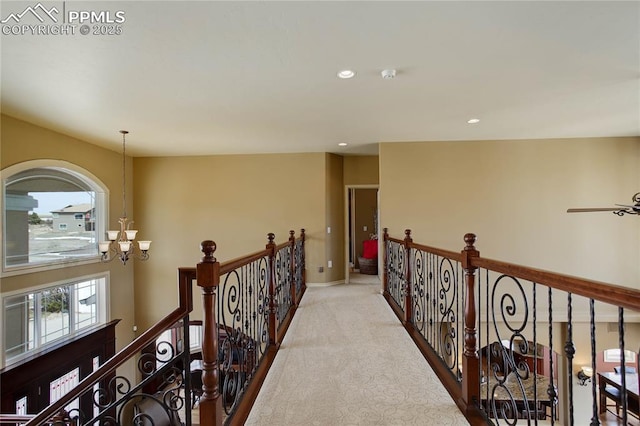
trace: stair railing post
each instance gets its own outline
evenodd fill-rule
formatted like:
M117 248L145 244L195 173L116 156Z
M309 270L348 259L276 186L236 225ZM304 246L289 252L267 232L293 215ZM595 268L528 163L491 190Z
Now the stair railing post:
M412 302L412 287L411 264L411 248L410 246L413 241L411 237L411 230L406 228L404 242L405 258L405 277L404 288L405 298L404 321L405 325L413 323Z
M275 234L269 232L268 237L268 243L265 248L269 250L268 259L268 282L269 306L268 321L269 341L269 345L276 345L277 341L276 330L276 318L277 308L275 274L275 242L274 244Z
M465 304L464 337L464 349L462 362L463 366L462 383L462 395L467 411L478 405L480 389L479 376L479 365L477 345L477 336L476 323L477 319L476 312L475 287L477 266L473 265L473 259L479 257L479 252L474 245L476 241L476 234L468 233L463 237L466 245L462 252L462 267L465 273L466 297Z
M305 248L306 240L305 229L303 228L302 227L301 232L300 238L302 241L302 246L301 255L302 259L300 264L302 268L302 286L303 292L305 288L306 290L306 271Z
M203 324L202 351L202 385L203 393L199 401L200 421L200 426L221 426L223 413L222 400L219 390L218 349L218 331L216 307L217 307L216 290L220 282L220 265L214 256L216 245L214 241L206 240L201 243L201 248L204 256L196 268L196 277L197 285L202 288L203 308L204 317Z
M294 229L289 231L290 235L289 239L290 245L290 286L291 308L294 309L297 307L296 298L296 279L295 281L296 273L295 266L296 262L295 257L295 246L296 244L295 233Z
M388 273L387 275L388 267L388 239L389 237L388 232L388 228L384 227L383 230L382 258L383 269L382 270L382 274L383 294L388 294Z

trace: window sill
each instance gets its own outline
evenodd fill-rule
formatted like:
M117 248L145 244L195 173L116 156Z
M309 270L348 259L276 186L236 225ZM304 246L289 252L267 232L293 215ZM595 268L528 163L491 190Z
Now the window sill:
M0 277L8 277L28 274L58 269L78 266L96 263L100 263L100 255L95 255L83 260L64 261L53 263L19 266L4 268L0 274Z

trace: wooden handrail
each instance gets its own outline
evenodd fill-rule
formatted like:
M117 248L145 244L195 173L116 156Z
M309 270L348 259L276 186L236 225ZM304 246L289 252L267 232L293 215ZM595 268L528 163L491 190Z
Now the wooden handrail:
M202 322L204 333L202 345L203 365L203 394L200 400L201 424L221 425L223 409L218 386L218 330L215 320L215 295L221 276L265 257L269 265L270 305L269 309L270 323L275 316L273 270L274 255L277 251L285 248L290 250L293 258L296 241L294 231L290 231L289 240L276 246L273 241L274 234L267 235L269 242L264 250L220 264L213 256L215 242L207 240L202 243L205 256L196 267L179 268L179 307L150 328L83 380L72 390L38 414L21 416L12 414L0 415L0 423L13 422L27 422L28 426L44 424L50 422L62 413L63 407L86 392L96 383L109 377L117 368L149 346L163 332L186 317L193 309L192 286L193 281L202 289L205 318ZM280 340L274 339L268 351L269 355L267 361L262 363L251 386L247 391L251 400L244 404L239 416L245 419L269 366L273 361ZM297 296L292 285L292 307L286 320L290 321L296 308L294 302ZM305 234L302 228L300 239L304 245ZM302 269L302 292L304 292L304 269ZM290 271L292 277L295 270L292 263Z
M163 332L173 324L188 315L192 310L192 295L191 280L195 278L195 268L181 268L179 275L179 307L150 328L102 365L94 372L81 381L75 388L29 420L27 426L39 425L48 421L65 406L85 392L90 390L92 386L112 373L115 369L134 356L151 343Z
M439 256L444 257L460 262L462 261L462 257L460 252L455 252L424 245L412 242L409 245L410 248L412 248L430 253Z
M269 255L270 251L271 250L265 249L246 256L241 257L225 262L220 265L220 274L223 275L228 273L236 269L249 264L252 262Z
M513 276L560 290L610 304L626 308L640 312L640 291L631 288L587 279L514 264L485 258L477 257L472 260L472 265L493 271Z
M472 424L486 424L486 413L480 405L480 357L477 347L487 343L486 335L480 343L478 331L478 304L483 302L480 292L487 290L488 283L481 279L486 273L492 282L505 276L543 286L549 289L550 299L552 289L583 297L595 301L619 307L619 324L623 322L621 313L623 308L640 313L640 290L626 287L481 257L475 247L476 235L467 233L464 237L465 247L461 252L454 252L414 243L410 239L410 230L406 230L404 239L392 238L385 227L384 232L385 247L383 251L385 271L389 271L387 253L388 249L387 242L399 245L404 252L405 259L401 269L395 264L393 279L401 281L406 306L401 306L397 294L398 284L394 286L396 293L390 293L387 272L383 278L383 294L388 302L457 404ZM410 248L442 258L459 262L457 267L465 274L455 278L464 304L464 314L456 317L457 327L464 327L461 344L461 370L443 364L441 354L430 346L429 338L416 328L409 304L412 289L412 258L417 255ZM569 380L573 380L572 365L575 348L569 330L569 336L564 348L567 356ZM591 355L593 368L595 369L595 344L592 340ZM555 389L551 388L546 391L552 401L557 395ZM624 349L623 331L619 331L620 348ZM569 296L568 321L571 322L571 300ZM591 314L592 339L594 333L593 310ZM548 366L553 378L553 357ZM552 404L550 416L554 416L556 407ZM550 306L548 323L552 323ZM568 389L571 396L571 381ZM552 341L551 329L548 337ZM535 332L532 340L536 341ZM572 407L572 400L567 404Z

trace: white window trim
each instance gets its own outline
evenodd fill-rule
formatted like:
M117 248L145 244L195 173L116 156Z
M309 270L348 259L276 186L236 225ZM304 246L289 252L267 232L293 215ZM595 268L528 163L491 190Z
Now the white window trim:
M98 314L97 323L83 328L54 341L47 343L20 357L13 358L10 365L20 361L26 357L29 357L39 353L46 349L63 341L72 339L80 332L109 323L111 317L110 296L110 271L103 272L47 283L36 286L3 293L0 299L0 303L2 307L2 328L0 331L0 369L7 367L6 360L5 349L4 345L6 336L6 324L4 320L4 313L5 299L17 295L37 292L48 288L73 285L80 282L88 281L94 279L105 279L105 285L96 287L97 296L100 307Z
M4 241L4 228L5 224L4 217L5 193L4 189L6 184L7 179L16 174L30 169L39 168L61 168L80 175L86 179L90 179L95 185L95 206L96 212L103 212L102 218L95 223L96 235L100 237L106 235L106 228L109 221L109 210L108 206L109 194L109 189L97 176L82 167L66 161L49 159L41 159L37 160L31 160L15 164L4 169L0 170L0 182L2 193L0 197L0 209L3 219L0 225L0 241ZM63 268L71 266L90 264L100 262L100 254L98 253L93 257L81 260L67 260L54 263L5 267L4 256L4 244L0 244L0 262L2 263L0 273L0 277L6 277Z

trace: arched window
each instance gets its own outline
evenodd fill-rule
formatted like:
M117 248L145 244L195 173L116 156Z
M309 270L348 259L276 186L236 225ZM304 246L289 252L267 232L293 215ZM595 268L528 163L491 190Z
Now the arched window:
M98 242L105 231L106 216L106 187L94 176L89 172L68 162L52 160L35 160L8 167L2 171L3 198L2 203L3 216L2 261L3 273L17 273L62 266L72 263L94 261L99 259Z

